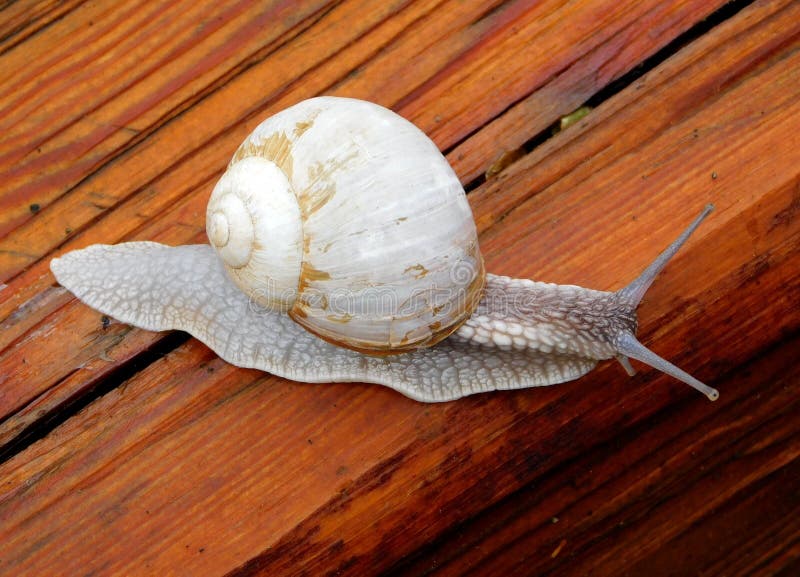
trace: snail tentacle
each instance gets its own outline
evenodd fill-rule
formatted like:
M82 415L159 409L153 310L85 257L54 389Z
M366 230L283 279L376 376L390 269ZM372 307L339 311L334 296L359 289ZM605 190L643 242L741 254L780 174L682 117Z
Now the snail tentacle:
M632 358L645 363L691 386L704 394L712 401L720 397L718 392L642 345L636 338L637 324L636 310L647 290L661 271L713 209L713 205L707 205L698 217L630 284L615 292L598 291L570 285L559 285L487 275L486 292L475 312L457 332L456 337L480 345L497 347L501 349L529 349L544 353L553 352L601 360L616 357L630 376L636 373L627 358Z

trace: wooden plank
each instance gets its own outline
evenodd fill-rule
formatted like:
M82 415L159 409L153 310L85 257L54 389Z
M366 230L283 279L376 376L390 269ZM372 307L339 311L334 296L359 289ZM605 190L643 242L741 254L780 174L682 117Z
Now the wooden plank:
M448 534L396 573L402 575L420 575L434 567L437 575L462 575L468 572L485 575L572 573L672 575L678 574L753 575L763 555L772 556L800 533L800 524L790 512L800 508L797 496L799 442L795 420L800 372L795 361L799 344L796 337L742 370L721 399L727 408L709 414L698 405L678 404L637 425L626 440L616 438L547 473L542 479L505 499L491 515L482 514L459 528L458 534ZM760 517L763 531L743 531L756 517ZM751 395L751 388L759 388L761 395ZM781 540L770 536L783 532Z
M1 199L0 234L6 234L31 218L30 200L43 209L103 164L206 95L217 83L224 82L235 68L262 57L292 35L295 22L308 18L323 7L323 3L302 2L290 9L284 4L270 4L261 9L248 9L246 2L232 3L226 9L211 9L219 4L196 2L162 4L143 2L116 7L104 4L86 4L69 14L55 28L3 56L5 71L16 79L0 91L0 104L9 114L0 121L0 127L9 131L0 148L0 168L7 176L8 191ZM114 188L98 188L87 199L103 210L120 194ZM64 38L63 50L53 51L53 43ZM63 240L65 226L78 227L73 223L58 228L58 240ZM216 18L205 23L205 14L216 13ZM254 34L259 29L266 29L269 35ZM58 74L46 74L55 66Z
M315 69L314 82L303 82L273 103L269 99L281 78L303 73L344 41L341 23L353 19L358 7L344 2L303 33L318 40L320 47L311 51L303 44L291 42L242 74L97 172L91 172L78 186L0 242L0 271L13 275L30 261L60 245L69 250L95 242L114 242L130 238L158 239L168 243L186 243L198 238L206 194L237 144L261 117L252 111L264 106L280 108L323 88L327 78L342 77L366 54L382 49L380 54L391 56L391 68L385 58L376 58L377 67L389 77L397 76L400 70L434 73L440 68L472 56L488 34L506 30L521 13L530 26L541 28L540 17L548 22L564 16L566 8L544 4L526 12L515 2L486 14L489 7L477 2L467 10L437 5L437 18L428 17L434 5L416 4L384 21L387 12L358 15L359 27L346 27L356 42L335 55L325 70ZM0 305L3 332L0 336L0 350L45 322L45 318L65 302L58 294L43 297L52 281L47 260L39 260L13 282ZM54 361L75 355L66 349L59 356L39 355L55 365L51 378L21 379L11 386L0 414L18 413L8 426L16 430L29 424L33 412L17 413L23 405L46 411L35 399L44 394L57 406L61 398L72 397L76 391L69 389L55 396L49 388L65 376L72 365ZM369 93L360 78L374 78L375 65L369 64L363 71L340 82L332 92L392 102L416 86L413 82L377 86ZM651 20L638 21L642 11L650 13L640 2L631 2L616 20L595 37L597 45L616 33L624 42L639 26L649 27ZM714 3L700 7L694 4L676 5L662 35L646 47L652 51L679 32L687 18L701 19ZM195 197L195 213L159 234L148 224L187 195ZM539 70L539 83L549 78L551 66L567 66L576 59L581 62L586 46L565 52L561 65L541 51L531 55L531 70ZM634 53L620 55L606 47L601 52L617 73L636 64ZM597 6L583 6L569 13L572 24L595 20ZM560 30L550 25L539 36L545 45L563 44L566 39ZM532 43L517 33L514 45L502 49L519 51ZM497 150L484 147L483 165L491 162ZM214 138L211 131L221 131L226 122L236 129ZM415 53L425 61L408 68L407 63ZM26 353L16 348L6 350L7 359ZM461 81L443 74L441 81L447 85ZM550 107L547 122L552 122L559 109ZM485 77L488 71L471 67L476 77ZM478 83L473 86L473 91L496 90ZM87 319L81 334L95 330ZM587 65L598 64L597 55L591 54ZM482 122L490 110L470 121ZM486 48L485 53L497 56L497 49ZM420 36L433 44L419 46ZM76 232L88 223L93 225L84 232ZM550 93L552 100L561 100L560 94ZM603 81L607 82L616 77L610 72ZM504 99L517 99L517 94L507 94ZM506 78L515 71L509 70L499 76ZM572 76L572 82L580 84L583 80ZM429 132L437 122L429 120ZM458 171L459 161L450 157Z
M194 170L204 153L197 148L214 144L215 158L208 166L218 171L247 133L267 114L322 91L358 96L389 105L403 99L416 84L380 85L369 91L357 86L352 90L341 79L356 70L365 58L396 39L399 45L393 68L380 67L382 75L395 76L399 67L412 74L420 67L432 74L439 68L473 70L474 81L469 90L491 106L478 114L479 106L474 106L468 118L447 122L452 127L470 121L458 134L449 132L438 137L437 116L420 116L409 102L396 108L432 135L443 149L453 145L455 139L477 129L481 123L523 96L528 84L498 93L497 82L510 84L517 70L494 74L485 61L471 62L478 51L486 58L501 58L502 50L517 53L536 74L538 84L546 82L554 68L566 68L586 53L583 43L557 57L531 49L527 34L514 34L501 46L481 47L480 42L518 12L517 3L510 3L490 14L476 26L471 23L487 9L483 3L438 6L437 19L426 18L432 3L412 4L407 11L398 9L402 4L381 3L384 8L365 11L358 1L339 3L302 33L315 43L288 42L261 59L232 78L226 78L228 61L204 76L209 86L186 85L173 97L174 85L189 81L182 68L156 76L160 86L154 87L144 79L136 85L135 94L118 102L114 100L64 134L59 133L40 151L33 151L29 160L13 169L12 191L0 198L7 218L6 230L15 232L0 241L0 278L10 279L132 194L151 188L152 181L192 154ZM572 45L573 36L582 38L580 23L596 21L598 12L608 11L604 4L584 3L574 8L545 2L524 14L526 20L514 20L515 24L528 23L538 35L535 46ZM607 2L620 17L602 33L587 36L599 45L617 30L626 37L643 10L641 1ZM688 20L701 19L721 1L676 9ZM621 69L630 69L640 61L633 54L621 55L607 49L605 57L623 62ZM452 90L460 90L461 76L437 75L437 80ZM552 25L540 32L538 22L568 19L576 25L563 30ZM425 65L408 66L406 45L425 56ZM652 50L682 30L676 25L648 47ZM97 71L101 77L121 77L112 60L112 69ZM11 147L7 153L10 162L19 162L18 152L32 150ZM31 221L30 199L38 205L37 222ZM38 127L27 127L14 140L25 138ZM418 42L420 37L438 41L429 47ZM414 26L417 22L434 22L418 32ZM305 81L287 87L287 79ZM236 42L245 32L229 35ZM57 155L57 162L45 161L51 155ZM206 63L202 53L192 57ZM184 189L169 194L186 194Z
M551 127L553 120L574 111L601 90L629 71L629 54L636 54L640 61L655 54L657 50L671 42L680 40L679 35L724 4L699 1L670 6L664 3L641 3L642 12L637 17L601 43L593 44L588 52L564 69L546 70L552 76L524 73L525 77L537 76L548 80L503 112L501 116L485 118L486 124L448 153L448 159L457 165L464 181L469 182L483 174L505 155L514 155L534 136ZM495 156L487 163L485 150L492 150ZM714 36L718 42L726 40Z
M556 137L471 194L488 266L496 271L609 289L624 285L710 199L719 208L653 288L641 310L643 340L723 390L715 405L667 378L646 371L632 382L612 363L576 383L546 389L483 396L437 406L420 405L381 387L349 384L302 385L226 365L193 339L175 349L0 466L0 541L5 545L0 567L14 574L85 573L132 574L279 574L287 572L369 574L400 567L414 575L440 567L442 572L584 573L599 566L616 575L632 567L668 571L675 551L691 550L680 569L749 574L766 567L777 571L793 562L789 546L797 537L795 485L798 449L796 420L798 295L800 284L797 129L800 58L796 2L756 2L604 105L579 126ZM159 337L112 323L104 327L100 317L53 288L42 263L33 266L3 291L25 292L21 278L39 284L3 335L13 334L0 358L5 439L13 438L27 421L13 420L27 401L49 410L113 373ZM234 138L228 133L186 153L177 165L156 170L143 193L135 185L118 209L103 212L70 246L128 236L184 242L202 236L203 197L220 166L219 142ZM749 540L732 529L744 518L762 538ZM719 532L731 536L711 549L701 538ZM180 189L164 200L162 191Z
M0 20L0 53L7 51L48 27L75 9L83 0L56 1L52 0L43 1L39 0L24 0L4 5L2 16Z

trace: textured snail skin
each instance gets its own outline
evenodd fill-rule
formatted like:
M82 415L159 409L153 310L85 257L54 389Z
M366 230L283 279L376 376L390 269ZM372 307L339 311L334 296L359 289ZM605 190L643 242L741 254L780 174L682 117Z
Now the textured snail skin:
M293 380L307 382L366 382L383 384L417 400L429 402L451 400L479 392L554 384L578 378L593 368L597 360L568 353L540 352L534 338L524 350L496 346L491 338L483 345L473 338L462 338L458 333L432 347L392 356L371 356L332 345L306 331L283 313L265 309L254 303L235 286L225 273L212 248L208 245L168 246L150 242L135 242L116 245L94 245L53 260L50 266L58 281L88 305L121 321L149 330L160 331L174 329L187 331L211 348L223 359L237 366L260 369ZM502 278L488 274L491 291L506 283ZM484 307L479 318L492 318L492 311ZM502 331L492 333L502 341ZM534 282L543 287L556 286Z
M484 294L472 316L452 336L430 347L390 356L373 356L335 346L304 330L282 311L265 309L241 292L230 279L209 245L168 246L150 242L135 242L116 245L94 245L51 260L51 268L58 281L88 305L119 320L149 330L183 330L198 338L225 360L237 366L258 369L301 382L368 382L386 385L410 397L425 402L446 401L481 392L549 385L576 379L593 369L598 360L616 357L632 373L627 357L639 359L693 386L714 401L719 393L643 347L634 337L637 326L635 310L653 280L711 210L711 205L631 284L616 292L597 291L576 286L550 284L487 274Z

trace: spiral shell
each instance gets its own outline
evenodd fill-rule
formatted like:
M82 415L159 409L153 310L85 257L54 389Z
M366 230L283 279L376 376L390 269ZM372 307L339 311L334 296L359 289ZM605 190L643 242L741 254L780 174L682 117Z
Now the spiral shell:
M207 209L207 233L233 281L260 306L285 311L309 331L333 343L364 352L391 354L437 343L458 328L473 311L481 295L485 276L471 210L457 177L434 144L411 123L379 105L345 98L321 97L302 102L267 119L240 146L213 192Z

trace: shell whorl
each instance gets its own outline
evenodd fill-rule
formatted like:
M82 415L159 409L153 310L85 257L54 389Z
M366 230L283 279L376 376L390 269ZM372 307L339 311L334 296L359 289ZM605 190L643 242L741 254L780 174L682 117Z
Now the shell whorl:
M212 245L217 251L232 279L242 290L263 307L289 311L295 300L302 261L302 221L299 207L289 182L279 166L266 158L249 157L232 164L215 187L207 208L207 234Z

